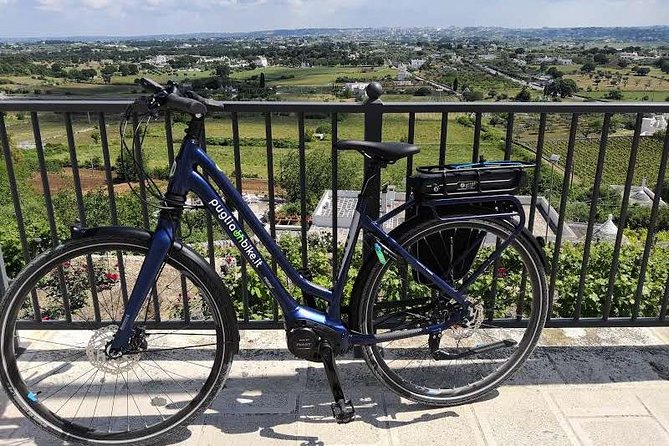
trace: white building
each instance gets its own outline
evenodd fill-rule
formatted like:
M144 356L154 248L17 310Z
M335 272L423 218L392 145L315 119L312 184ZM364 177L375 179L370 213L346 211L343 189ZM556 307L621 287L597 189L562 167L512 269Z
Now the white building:
M481 54L477 56L479 57L478 58L482 60L486 60L489 61L494 60L498 57L494 54Z
M347 90L351 91L352 93L356 95L360 94L364 94L366 88L369 83L367 82L351 82L349 83L345 83L344 85L344 89Z
M264 56L258 56L254 61L255 66L260 68L264 67L268 67L269 65L267 58Z
M425 64L425 60L423 59L412 59L410 63L410 67L414 69L419 69Z
M410 79L411 78L411 74L405 69L401 70L399 70L396 79L398 81L406 81Z
M561 65L568 65L573 64L573 60L569 58L562 58L554 56L544 56L535 60L537 61L535 62L542 63L551 63Z
M657 115L647 118L642 118L641 136L651 136L658 132L667 130L668 121L665 115Z

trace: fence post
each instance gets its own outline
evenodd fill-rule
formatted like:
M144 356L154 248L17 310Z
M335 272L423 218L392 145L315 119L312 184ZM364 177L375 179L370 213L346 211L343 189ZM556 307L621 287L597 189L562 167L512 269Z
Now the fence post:
M379 98L382 93L382 87L380 83L376 82L372 82L366 87L365 91L368 99L365 104L366 108L364 120L364 137L366 141L371 141L380 142L382 139L382 132L383 114L382 109L383 103ZM381 181L380 177L376 177L370 181L368 186L373 198L367 209L367 214L370 218L375 219L379 218L380 210L380 193ZM371 252L371 248L363 244L363 258L366 258ZM371 160L365 157L364 162L365 172L369 165Z
M365 104L366 107L364 119L364 140L369 141L381 142L382 138L382 132L383 114L382 109L383 103L379 98L383 92L381 84L377 82L371 82L365 89L367 97ZM381 181L380 177L375 177L369 182L368 187L373 197L367 208L367 215L373 219L378 219L380 215L380 197ZM367 258L371 253L371 243L363 243L363 259ZM354 346L354 358L359 359L363 358L361 346ZM364 158L364 168L366 172L370 163L370 159ZM363 240L367 239L367 234L363 232Z

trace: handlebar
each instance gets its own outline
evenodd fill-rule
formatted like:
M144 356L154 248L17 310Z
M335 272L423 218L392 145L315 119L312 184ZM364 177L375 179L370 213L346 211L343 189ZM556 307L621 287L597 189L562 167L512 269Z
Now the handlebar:
M198 100L185 97L180 95L178 88L175 84L169 84L166 88L158 83L148 78L141 78L140 83L144 88L153 92L152 100L156 104L170 109L182 111L189 114L197 116L203 116L207 113L207 109L206 105Z

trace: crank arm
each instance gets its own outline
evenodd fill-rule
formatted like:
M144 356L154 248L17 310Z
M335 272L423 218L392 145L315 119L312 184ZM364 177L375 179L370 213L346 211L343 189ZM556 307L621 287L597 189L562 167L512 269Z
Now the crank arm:
M461 359L473 355L496 350L502 348L514 347L518 343L511 339L506 339L504 340L471 348L459 353L449 353L441 349L435 350L431 352L432 358L436 360L450 360Z

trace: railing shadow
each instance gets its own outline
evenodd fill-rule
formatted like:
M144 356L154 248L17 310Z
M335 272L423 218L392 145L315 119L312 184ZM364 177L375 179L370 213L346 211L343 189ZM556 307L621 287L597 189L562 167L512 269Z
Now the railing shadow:
M275 367L269 362L293 359L290 364L283 366L286 372L267 377L260 373L234 373L209 411L192 422L191 428L179 431L167 444L173 444L193 438L195 433L206 426L227 435L249 435L303 445L325 445L327 441L309 431L323 432L315 426L330 425L338 429L330 413L330 397L324 372L319 364L297 361L285 350L243 350L238 357L237 370L246 370L251 362L262 371ZM539 347L522 368L504 386L526 386L560 384L598 384L602 383L669 380L669 345L647 346L587 346ZM349 354L340 361L340 369L345 388L354 401L358 416L354 422L366 424L371 428L391 430L419 423L430 423L461 416L463 407L433 408L405 401L377 383L363 361L354 360ZM45 434L35 431L26 419L3 416L9 403L5 395L0 395L0 418L4 424L20 425L17 434L28 433L35 443L41 445L64 444ZM282 397L292 394L294 400L284 398L278 405L271 398ZM493 390L484 399L495 399L499 394ZM237 405L238 411L233 406L242 399L245 405ZM21 439L15 435L16 444L21 444ZM198 352L191 352L197 359Z

